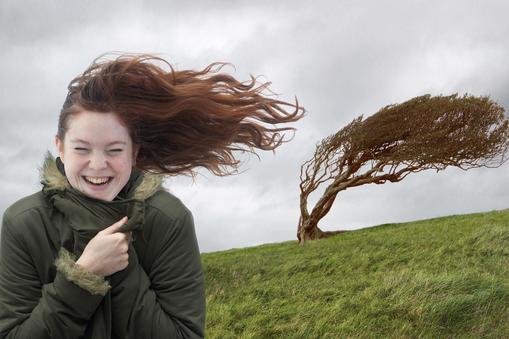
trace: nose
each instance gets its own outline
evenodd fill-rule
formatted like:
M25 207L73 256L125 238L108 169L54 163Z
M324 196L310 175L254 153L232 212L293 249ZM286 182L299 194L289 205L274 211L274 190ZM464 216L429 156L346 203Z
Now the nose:
M106 169L108 165L106 156L100 152L93 152L93 153L90 158L89 164L89 168L93 169L94 170L101 170Z

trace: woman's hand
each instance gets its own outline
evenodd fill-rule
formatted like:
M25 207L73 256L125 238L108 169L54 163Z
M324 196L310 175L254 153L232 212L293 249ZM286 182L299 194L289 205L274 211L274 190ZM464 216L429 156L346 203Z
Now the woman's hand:
M130 231L125 233L119 231L122 225L126 224L127 216L121 219L107 228L99 232L89 241L80 257L75 263L88 271L104 277L125 269L128 265L128 250L132 235Z

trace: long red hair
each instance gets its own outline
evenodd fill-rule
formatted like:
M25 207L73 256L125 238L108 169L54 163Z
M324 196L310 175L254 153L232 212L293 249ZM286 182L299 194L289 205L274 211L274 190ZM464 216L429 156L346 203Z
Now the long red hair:
M194 174L193 169L200 166L219 176L233 174L227 170L230 166L236 170L240 162L233 156L233 151L249 152L258 156L252 149L273 150L286 141L279 132L296 129L292 127L275 127L276 124L294 122L303 117L305 112L296 99L294 104L275 99L269 89L270 82L259 84L252 75L249 81L241 82L230 75L219 72L226 63L213 63L200 71L187 70L177 71L166 60L150 54L122 54L111 60L102 60L104 55L98 57L83 73L72 80L68 87L68 94L59 117L58 136L64 139L69 117L84 110L99 112L115 112L127 127L133 140L140 148L136 162L136 167L150 172L170 174Z

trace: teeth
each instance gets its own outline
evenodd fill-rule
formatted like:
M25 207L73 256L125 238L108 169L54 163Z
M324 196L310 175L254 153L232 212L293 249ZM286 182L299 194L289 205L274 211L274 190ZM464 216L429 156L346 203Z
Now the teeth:
M102 184L108 181L109 179L109 177L85 177L86 180L91 182L95 184Z

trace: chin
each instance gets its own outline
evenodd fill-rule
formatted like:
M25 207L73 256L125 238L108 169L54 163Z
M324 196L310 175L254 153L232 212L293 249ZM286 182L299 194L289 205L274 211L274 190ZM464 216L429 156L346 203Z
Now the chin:
M115 196L111 196L111 194L98 194L94 192L86 192L86 195L93 198L100 200L107 201L111 201L115 198L116 194Z

